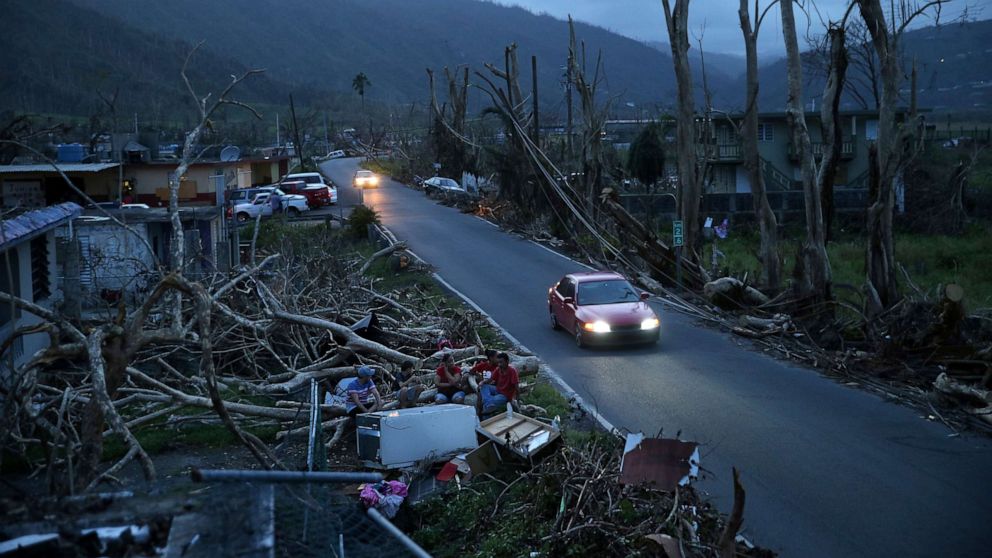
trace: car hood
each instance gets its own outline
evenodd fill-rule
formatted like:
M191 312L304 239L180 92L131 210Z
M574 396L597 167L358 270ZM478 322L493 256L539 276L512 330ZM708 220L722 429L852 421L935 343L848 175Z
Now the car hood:
M648 304L642 301L630 302L611 304L579 306L575 316L583 322L604 321L612 325L632 325L639 324L645 319L657 316Z

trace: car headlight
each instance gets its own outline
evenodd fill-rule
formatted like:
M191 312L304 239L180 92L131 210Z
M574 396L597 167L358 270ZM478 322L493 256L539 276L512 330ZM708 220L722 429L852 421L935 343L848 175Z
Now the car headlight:
M583 326L586 331L597 333L609 333L611 329L610 325L604 321L595 321L597 322L585 323Z
M378 177L373 177L368 180L373 184L377 184L379 181Z
M658 328L660 324L659 318L647 318L641 322L641 330L648 330Z

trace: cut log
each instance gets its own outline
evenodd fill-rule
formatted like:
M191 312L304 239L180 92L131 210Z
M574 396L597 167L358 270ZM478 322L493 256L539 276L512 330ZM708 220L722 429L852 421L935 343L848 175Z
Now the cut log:
M724 277L705 283L703 291L706 298L712 303L724 309L734 309L751 306L759 306L768 303L770 299L761 292L733 277Z

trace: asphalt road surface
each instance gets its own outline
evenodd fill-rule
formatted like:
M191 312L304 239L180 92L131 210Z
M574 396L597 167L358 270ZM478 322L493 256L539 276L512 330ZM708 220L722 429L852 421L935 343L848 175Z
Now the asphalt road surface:
M751 540L789 556L987 556L992 545L992 442L983 437L953 435L944 425L926 420L920 413L764 355L729 334L698 325L690 318L658 306L662 321L662 339L656 346L625 349L580 350L567 333L550 330L547 317L546 290L562 274L583 269L577 264L525 240L504 233L480 219L437 204L419 192L384 178L380 189L364 191L365 202L379 212L384 223L418 255L433 264L444 279L475 302L523 344L535 352L613 425L654 435L662 428L670 436L681 430L683 439L701 442L702 466L713 473L695 485L711 494L722 511L729 512L732 500L731 466L739 467L747 494L744 532ZM350 186L357 160L341 159L327 162L321 167L339 186L343 207L357 204L358 193Z

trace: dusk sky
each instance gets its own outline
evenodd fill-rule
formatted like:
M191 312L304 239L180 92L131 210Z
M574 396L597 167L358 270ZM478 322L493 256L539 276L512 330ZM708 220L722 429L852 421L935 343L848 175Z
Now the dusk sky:
M636 39L668 42L661 0L497 0L503 4L520 6L537 13L545 13L563 19L571 14L574 19L594 24ZM742 53L741 34L737 12L739 0L696 0L690 4L690 31L698 36L705 24L704 48L715 52ZM772 8L762 25L762 31L759 37L759 50L765 55L781 56L784 52L781 33L780 15L777 8ZM992 16L992 0L957 0L951 2L944 8L941 19L948 21L961 15L967 5L970 19L985 19ZM822 21L841 18L849 0L816 0L819 14L812 11L808 24L812 34L820 34L824 28ZM807 17L797 10L797 29L802 43L807 27ZM933 20L921 18L916 26L931 25ZM769 0L759 0L762 6L768 5Z

